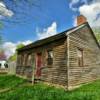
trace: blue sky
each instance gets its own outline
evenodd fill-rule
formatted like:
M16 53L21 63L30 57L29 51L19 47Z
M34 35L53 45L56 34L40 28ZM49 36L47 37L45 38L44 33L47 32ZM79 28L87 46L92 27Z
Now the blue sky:
M9 22L10 23L6 23L6 24L2 31L4 39L7 41L17 42L18 41L32 40L33 41L38 39L37 33L36 31L37 27L40 31L43 31L44 28L46 28L50 27L53 22L56 22L57 26L57 31L58 33L63 31L69 28L73 27L73 15L77 15L76 11L75 14L69 7L69 2L66 0L39 0L43 2L39 2L39 7L33 7L33 10L31 10L29 15L34 17L32 18L30 18L29 22L24 23L20 24L17 24L15 25ZM11 21L11 18L10 19Z
M25 45L30 43L36 40L44 38L64 31L75 26L76 26L76 17L81 14L84 15L91 26L92 27L100 27L100 0L33 0L31 1L35 1L35 6L29 6L27 3L23 2L25 0L16 0L20 2L16 8L12 3L13 0L1 0L0 3L0 20L3 21L4 25L3 29L0 30L0 33L2 33L3 38L5 42L3 45L3 47L5 50L5 52L8 57L13 54L15 53L16 46L21 43L25 44ZM12 21L20 21L20 23L16 22L16 23Z

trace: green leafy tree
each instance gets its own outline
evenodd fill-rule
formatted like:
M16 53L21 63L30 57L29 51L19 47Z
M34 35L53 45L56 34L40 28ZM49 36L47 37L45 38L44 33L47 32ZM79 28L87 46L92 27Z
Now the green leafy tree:
M98 27L94 28L93 29L93 30L98 41L100 44L100 28Z
M25 46L23 45L25 44L19 44L18 46L17 44L17 49L19 49Z
M100 33L95 35L97 36L96 37L99 43L100 43Z
M17 59L17 52L16 50L15 54L10 57L9 57L8 61L16 61ZM21 44L17 45L16 49L18 49L24 47L24 44Z

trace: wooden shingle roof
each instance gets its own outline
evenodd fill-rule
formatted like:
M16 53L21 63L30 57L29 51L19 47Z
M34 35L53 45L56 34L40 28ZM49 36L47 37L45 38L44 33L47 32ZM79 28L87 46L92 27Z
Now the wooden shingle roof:
M72 33L72 32L77 30L81 28L86 25L92 30L91 28L88 23L89 22L87 22L83 23L83 24L76 27L74 27L65 31L55 35L49 37L41 40L38 40L28 45L23 47L24 48L17 49L17 51L22 51L33 48L46 44L47 44L56 40L58 40L62 38L66 38L68 34ZM100 47L99 44L96 39L94 35L94 33L93 35L95 40L96 40L97 45ZM94 32L92 31L92 33Z
M58 40L62 38L65 38L66 36L66 34L65 33L75 28L72 28L68 30L63 32L49 37L44 39L38 40L30 44L19 49L17 49L17 51L21 51L33 48L46 44L52 42L56 40Z

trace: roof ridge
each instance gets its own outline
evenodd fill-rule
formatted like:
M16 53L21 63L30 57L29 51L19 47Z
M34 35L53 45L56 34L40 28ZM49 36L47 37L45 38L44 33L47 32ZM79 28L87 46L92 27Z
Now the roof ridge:
M86 22L81 25L74 27L68 29L64 31L59 33L46 38L39 40L35 41L32 43L23 47L24 48L17 49L17 51L25 50L26 49L31 48L42 45L48 43L48 41L51 42L58 39L66 37L68 35L66 33L70 32L75 29L77 30L77 28L79 28L85 25L86 24L88 23ZM45 41L46 41L46 42L45 43Z

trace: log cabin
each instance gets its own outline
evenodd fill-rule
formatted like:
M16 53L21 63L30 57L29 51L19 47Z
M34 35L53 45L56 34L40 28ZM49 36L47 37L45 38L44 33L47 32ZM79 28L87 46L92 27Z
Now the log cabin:
M47 38L40 40L39 40L24 47L17 50L18 55L17 57L17 61L16 74L21 77L26 78L29 80L36 80L49 83L51 84L63 86L69 90L77 87L81 85L82 84L90 82L95 80L100 79L100 47L94 34L91 28L86 19L83 15L81 15L77 17L77 26L63 32Z

